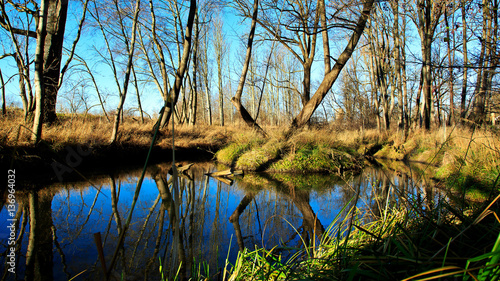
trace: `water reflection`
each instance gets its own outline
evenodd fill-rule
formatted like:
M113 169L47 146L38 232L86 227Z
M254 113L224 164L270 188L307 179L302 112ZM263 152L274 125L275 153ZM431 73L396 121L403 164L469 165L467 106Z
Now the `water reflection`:
M419 204L423 208L432 208L436 199L436 191L416 183L410 175L378 169L366 169L360 176L341 179L328 175L249 174L235 179L234 183L217 181L204 175L216 169L213 165L199 163L180 175L176 184L168 173L169 168L167 164L150 167L133 214L131 226L126 230L124 244L118 245L131 204L139 171L108 175L92 178L93 187L88 182L54 185L39 191L17 192L16 233L16 275L7 272L6 258L8 213L5 206L0 213L0 219L2 280L67 280L80 273L79 280L104 279L106 267L111 273L110 278L118 280L159 279L160 257L165 276L170 279L182 263L179 273L181 279L189 276L192 266L205 260L212 275L220 272L228 255L231 262L235 260L238 249L261 247L283 249L290 247L304 247L303 242L326 235L325 229L349 202L364 211L363 221L384 216L388 208ZM101 233L104 255L104 265L99 259L94 233ZM118 247L117 258L113 268L109 268L115 251Z

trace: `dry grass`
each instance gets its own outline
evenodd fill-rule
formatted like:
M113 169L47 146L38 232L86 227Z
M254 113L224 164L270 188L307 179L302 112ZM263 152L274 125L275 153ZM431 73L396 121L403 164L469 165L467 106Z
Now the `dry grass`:
M500 169L500 138L497 132L483 129L473 131L466 128L443 128L429 132L422 130L412 130L405 142L402 137L402 132L392 131L381 133L375 130L340 131L330 127L305 129L298 132L289 139L284 138L287 127L264 127L271 139L279 144L280 151L284 149L292 153L306 147L324 146L360 154L370 151L376 156L399 160L412 160L439 166L438 178L446 178L459 172L479 178L493 178ZM44 126L42 139L56 149L61 148L68 144L84 144L90 146L104 146L108 144L113 125L101 116L60 115L58 123L49 127ZM250 145L261 149L267 141L255 132L244 126L217 126L197 125L193 127L176 124L176 146L187 148L201 148L214 151L231 143ZM0 146L30 146L31 126L24 122L21 111L9 110L9 114L0 118ZM120 125L118 145L129 146L149 146L152 136L154 121L149 120L144 123L129 117ZM170 148L172 144L171 129L162 129L157 144L165 148Z
M104 117L89 115L85 117L79 115L73 116L60 115L57 123L50 126L43 125L42 138L44 142L51 144L55 148L70 144L84 144L90 146L104 146L109 144L113 124L107 121ZM184 125L177 125L175 129L176 135L176 146L189 148L196 147L219 147L227 143L233 136L238 129L234 127L200 126L191 127ZM8 115L0 118L0 145L9 146L30 146L31 124L25 122L21 112L11 112ZM120 125L117 144L127 146L149 146L153 135L152 129L154 125L154 121L148 120L143 123L127 116ZM161 130L157 145L164 147L171 147L172 143L171 128Z

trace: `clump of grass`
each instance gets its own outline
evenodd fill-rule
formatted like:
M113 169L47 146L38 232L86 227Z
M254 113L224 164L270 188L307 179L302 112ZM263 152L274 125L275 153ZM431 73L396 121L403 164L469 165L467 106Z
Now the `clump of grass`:
M488 219L487 215L496 210L491 208L498 198L480 213L463 213L449 205L442 205L435 209L421 209L411 198L407 198L408 205L386 208L384 217L374 217L355 207L347 208L352 202L347 203L320 239L319 245L315 245L314 241L308 243L302 239L305 247L295 249L295 254L286 258L276 247L270 250L258 248L240 253L236 262L229 274L231 280L245 280L249 278L257 280L416 280L424 277L433 280L445 277L467 280L496 280L500 275L500 234L500 221ZM486 255L479 245L487 245ZM496 241L492 245L487 241Z
M436 172L436 178L442 181L450 188L458 190L462 195L471 199L485 199L493 195L492 191L496 190L499 185L500 169L500 137L497 132L482 130L469 131L461 130L456 133L451 134L448 139L449 147L446 149L439 168Z
M282 142L280 142L276 139L271 139L262 146L253 149L242 154L237 160L236 164L236 168L240 169L249 170L255 171L264 169L266 165L280 157L282 153L285 149L285 144Z
M283 172L297 172L301 173L306 172L328 172L340 174L346 170L352 170L360 167L360 166L355 157L345 152L322 145L314 146L309 144L299 148L296 152L291 151L285 158L273 164L270 168L272 171Z
M237 161L238 157L251 148L251 147L250 143L232 143L220 150L216 153L216 155L217 161L223 164L227 165L231 165Z

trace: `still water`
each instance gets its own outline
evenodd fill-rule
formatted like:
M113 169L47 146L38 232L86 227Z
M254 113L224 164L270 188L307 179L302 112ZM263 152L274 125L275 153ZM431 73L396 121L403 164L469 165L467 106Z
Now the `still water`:
M339 214L344 206L361 208L365 221L382 216L385 208L406 203L409 197L421 202L428 198L436 198L438 192L419 183L406 173L370 168L365 169L360 175L340 178L331 175L249 174L218 180L204 174L218 170L216 166L208 163L196 163L178 178L178 184L171 184L172 177L168 172L170 164L154 165L148 169L127 231L125 225L131 208L137 181L141 171L134 171L91 177L82 182L53 184L39 191L20 191L16 193L15 258L15 274L10 273L7 255L11 246L8 245L10 218L4 194L0 216L1 264L2 280L36 279L43 280L69 280L78 274L74 280L104 280L104 265L114 280L159 280L160 259L166 277L176 272L181 261L183 265L180 275L189 274L192 266L204 261L204 271L208 268L212 276L223 271L226 260L233 264L239 249L260 247L273 248L286 256L286 249L303 247L302 237L306 242L313 237L320 237ZM100 234L104 258L101 262L95 238L96 233ZM124 243L116 249L122 232L124 236ZM109 270L116 251L113 269Z

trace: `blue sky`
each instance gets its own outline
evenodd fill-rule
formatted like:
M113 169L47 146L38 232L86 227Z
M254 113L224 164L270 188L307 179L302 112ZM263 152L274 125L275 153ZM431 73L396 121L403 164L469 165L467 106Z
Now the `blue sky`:
M86 27L77 46L76 54L87 59L89 66L93 71L101 91L106 97L106 110L114 110L118 102L118 93L116 84L109 66L99 61L93 46L104 46L101 33L97 30L92 30ZM243 20L234 14L234 10L227 8L221 12L223 20L225 37L229 52L229 64L233 88L235 88L241 72L241 62L245 52L246 36L242 42L240 38L249 32L249 19ZM71 64L71 68L66 75L64 82L58 96L58 111L68 109L68 99L74 99L77 103L79 98L72 95L78 95L83 90L90 96L89 105L94 106L92 112L101 112L98 103L98 99L93 86L89 87L91 81L88 75L70 73L78 67L79 62L75 58ZM0 65L5 81L11 77L6 87L7 104L22 107L17 76L10 77L18 72L14 61L11 57L0 60ZM159 111L163 102L161 97L154 84L150 83L149 86L139 85L143 109L149 114L153 114ZM65 48L70 48L77 31L77 24L81 16L81 12L71 12L80 10L71 5L80 5L71 0L65 35ZM130 84L125 107L129 108L138 106L134 87ZM269 48L255 43L253 56L267 57ZM10 40L4 40L4 52L10 52ZM316 63L314 67L322 71L322 63ZM213 82L216 78L215 69L211 69L214 73ZM30 41L34 49L35 43L34 39ZM264 32L261 28L257 27L257 32ZM63 59L63 64L67 59L67 55ZM216 83L212 82L212 87L215 88ZM87 87L82 87L81 84L87 84ZM321 53L316 56L321 59ZM230 97L226 97L228 103ZM124 83L121 78L120 84Z

